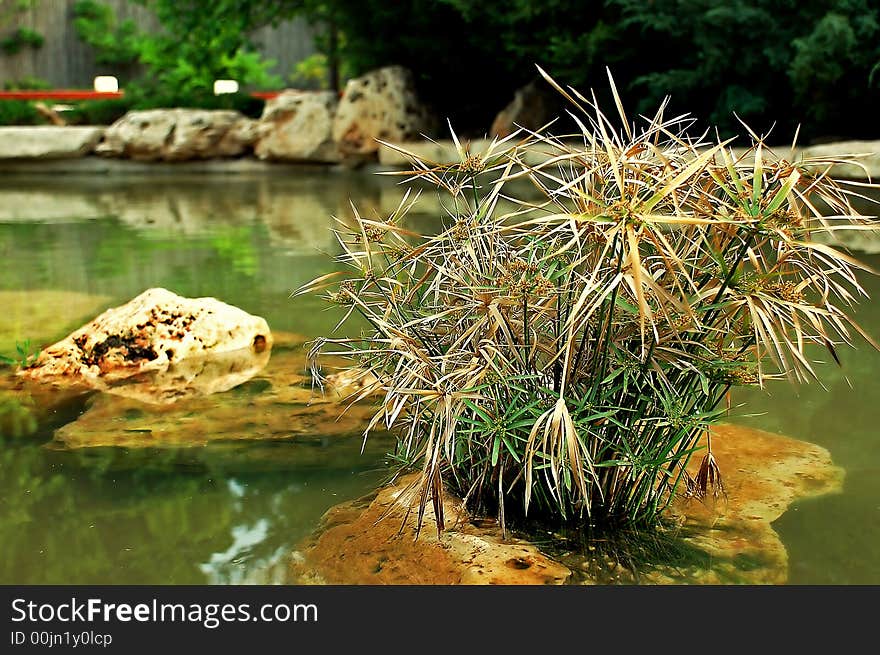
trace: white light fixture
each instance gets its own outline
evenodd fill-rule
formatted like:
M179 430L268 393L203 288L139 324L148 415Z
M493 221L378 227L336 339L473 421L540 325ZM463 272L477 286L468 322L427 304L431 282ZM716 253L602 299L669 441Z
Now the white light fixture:
M215 95L228 94L232 94L237 93L239 89L239 83L235 80L215 80L213 88Z
M119 89L118 81L116 77L112 76L98 76L94 78L94 91L102 93L116 93Z

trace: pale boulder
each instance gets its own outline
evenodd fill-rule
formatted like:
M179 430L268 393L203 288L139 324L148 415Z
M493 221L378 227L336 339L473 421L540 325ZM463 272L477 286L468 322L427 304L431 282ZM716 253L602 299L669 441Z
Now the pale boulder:
M256 138L256 122L235 111L228 110L173 109L156 109L129 112L108 128L104 136L104 141L95 149L98 154L147 161L179 161L240 156L248 150Z
M337 98L333 92L313 92L294 90L287 90L267 102L258 126L255 153L259 159L327 163L334 163L340 161L340 154L332 138L332 128L337 106Z
M333 123L333 138L344 155L371 155L379 150L378 140L394 142L400 142L418 139L421 134L431 132L436 124L429 112L417 97L411 72L400 66L391 66L372 71L347 83Z
M92 321L41 352L34 366L23 370L21 374L32 379L51 381L67 380L73 383L85 383L97 388L134 376L165 370L170 366L192 358L201 358L250 349L259 353L271 347L272 337L266 321L213 298L187 299L161 288L154 288L146 291L122 306L107 310Z
M0 159L65 159L85 156L93 151L104 133L105 128L92 126L74 127L42 126L9 126L0 128Z

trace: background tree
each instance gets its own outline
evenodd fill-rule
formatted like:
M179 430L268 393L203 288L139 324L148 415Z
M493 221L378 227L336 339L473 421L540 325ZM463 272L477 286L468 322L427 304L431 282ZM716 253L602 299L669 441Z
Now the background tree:
M707 124L717 125L724 136L739 131L734 112L754 126L765 129L777 122L779 139L787 140L799 123L804 138L880 135L875 116L880 114L880 84L871 75L880 60L880 9L874 0L737 0L721 3L710 0L610 0L587 2L580 0L547 0L539 4L524 0L483 0L416 0L392 5L374 0L328 0L324 2L293 2L290 6L320 24L330 17L344 38L337 55L355 75L378 66L401 62L415 71L422 95L466 132L484 131L515 90L533 78L536 62L565 82L582 89L603 88L604 67L610 67L620 82L627 105L646 111L670 94L673 108L687 108Z
M604 67L611 67L628 106L646 112L670 94L673 109L689 110L706 125L716 125L724 136L738 131L737 115L762 132L777 123L776 139L786 142L800 123L802 141L831 137L880 137L876 116L880 114L880 7L875 0L655 0L545 0L539 4L526 0L412 0L394 3L365 0L132 0L153 9L163 29L146 35L131 24L115 24L94 0L81 0L77 10L79 33L108 57L140 64L153 95L208 93L214 79L230 77L255 87L282 87L283 81L268 75L269 66L250 39L256 29L297 15L311 22L322 58L310 61L308 78L315 79L315 65L324 66L329 87L337 87L343 79L384 65L403 64L414 71L420 95L465 136L484 135L496 113L510 101L515 90L535 78L535 63L577 89L604 88Z
M722 4L709 0L608 0L608 5L620 11L619 28L628 42L640 44L631 61L636 72L629 89L638 93L641 108L653 106L664 96L671 93L674 107L690 107L700 117L720 126L725 133L736 131L734 112L758 129L779 121L783 141L800 122L806 137L864 135L880 134L874 118L880 109L880 90L870 84L871 67L880 57L880 9L874 0L733 0Z
M93 0L82 0L75 6L75 25L81 37L96 48L96 57L99 62L127 66L138 63L139 83L154 93L184 96L210 93L215 79L235 79L245 84L261 87L279 86L282 81L268 72L273 63L260 55L250 36L256 30L281 18L283 4L258 0L217 0L207 3L196 0L132 0L152 10L162 28L157 32L142 31L130 20L117 22L110 8Z

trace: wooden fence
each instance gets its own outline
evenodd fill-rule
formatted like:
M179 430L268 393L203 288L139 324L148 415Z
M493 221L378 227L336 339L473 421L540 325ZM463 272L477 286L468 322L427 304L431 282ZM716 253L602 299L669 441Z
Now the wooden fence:
M95 76L117 72L95 62L93 50L79 38L73 23L73 10L76 0L31 0L22 10L20 0L0 0L0 40L20 28L28 28L43 36L44 42L41 48L23 47L18 53L10 54L0 51L0 89L4 83L31 77L43 79L56 88L91 88ZM312 34L303 20L286 21L275 28L264 28L254 34L254 42L258 44L263 55L278 62L272 71L287 81L295 65L315 51ZM119 20L132 19L143 30L157 29L158 21L148 9L125 0L99 0L112 8Z

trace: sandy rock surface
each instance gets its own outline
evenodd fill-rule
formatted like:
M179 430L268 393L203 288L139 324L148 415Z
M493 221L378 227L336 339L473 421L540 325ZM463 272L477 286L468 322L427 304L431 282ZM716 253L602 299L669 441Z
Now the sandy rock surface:
M471 522L458 500L447 495L444 507L447 530L438 538L434 511L428 507L419 538L415 540L415 513L407 515L411 494L408 488L418 480L414 474L400 479L396 485L379 490L376 495L334 507L326 513L319 529L292 560L289 581L298 584L523 584L533 585L561 584L570 576L570 570L550 559L528 542L515 540L503 541L495 527L483 528Z
M439 539L430 503L420 538L414 539L414 515L403 521L408 505L407 486L415 479L411 475L371 496L330 509L316 532L294 553L288 581L298 584L549 584L783 584L787 578L787 552L771 524L797 499L840 491L844 472L832 464L829 453L816 445L744 427L721 424L713 429L713 451L724 476L726 496L715 500L679 499L669 511L669 519L681 526L666 535L666 544L654 544L653 553L634 565L621 563L632 553L618 552L612 557L608 551L557 535L554 545L538 550L525 535L502 540L500 528L490 519L469 519L456 498L447 497L447 529ZM699 454L691 465L696 469L701 458Z

